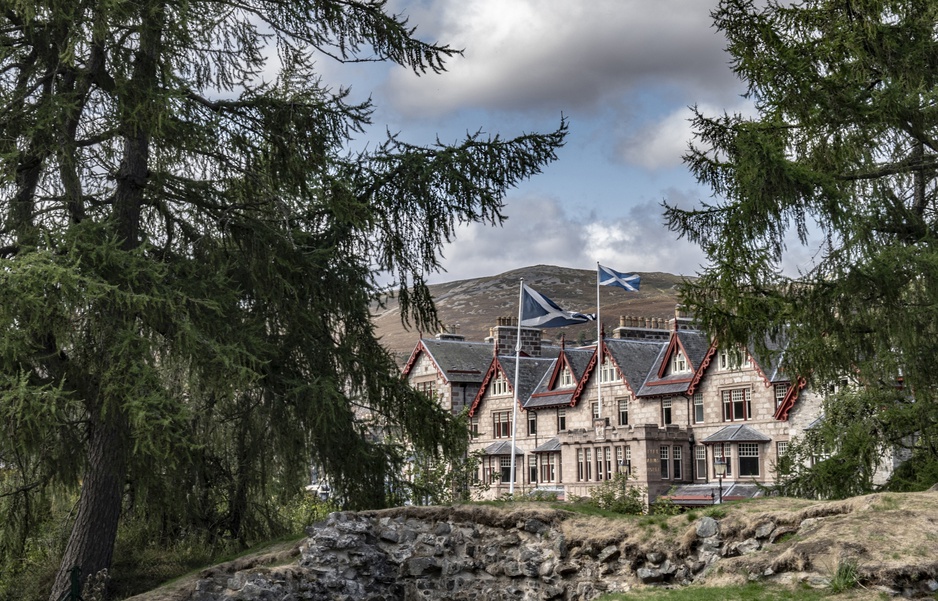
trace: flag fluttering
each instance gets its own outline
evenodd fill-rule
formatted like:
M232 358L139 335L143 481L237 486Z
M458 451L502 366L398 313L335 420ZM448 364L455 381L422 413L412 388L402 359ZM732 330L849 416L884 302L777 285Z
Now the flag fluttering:
M640 276L636 274L627 274L621 273L604 266L597 264L599 272L599 285L608 286L616 286L624 289L628 291L638 291L640 286Z
M523 284L521 307L521 316L520 325L527 327L547 328L560 327L583 324L596 319L595 314L586 314L564 310L551 300Z

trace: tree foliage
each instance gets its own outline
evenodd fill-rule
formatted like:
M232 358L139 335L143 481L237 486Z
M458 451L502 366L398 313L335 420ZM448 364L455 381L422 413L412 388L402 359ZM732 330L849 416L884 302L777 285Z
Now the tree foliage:
M938 167L938 5L924 0L807 0L798 4L723 0L712 14L717 29L726 35L735 71L746 84L757 116L729 115L707 116L696 110L693 123L697 139L684 159L698 179L713 190L715 199L691 210L665 207L670 228L701 246L710 262L699 280L684 289L687 301L707 328L726 340L746 342L752 333L788 337L785 361L791 374L805 375L819 391L846 375L859 381L866 390L851 403L877 424L862 435L881 445L915 446L916 452L938 459L938 371L933 366L938 350L938 202L935 174ZM813 263L792 276L779 270L790 244L809 245L819 239ZM831 450L846 453L849 428Z
M314 69L315 60L392 61L421 74L439 72L457 50L419 39L403 17L388 13L382 0L221 0L40 0L4 3L0 18L0 400L3 531L0 557L19 557L30 528L31 506L50 490L82 490L53 598L61 590L66 568L78 564L86 576L109 565L119 516L131 512L150 517L165 537L191 527L242 540L277 530L270 503L297 493L312 460L323 468L348 507L380 507L399 472L400 450L372 430L376 420L425 454L462 452L465 428L398 378L395 363L374 335L369 311L379 295L378 272L396 277L404 319L425 328L436 320L424 277L439 268L437 253L461 222L501 223L505 191L553 159L567 128L510 139L472 135L457 144L412 145L393 135L367 152L347 152L348 142L369 127L373 106L322 84Z

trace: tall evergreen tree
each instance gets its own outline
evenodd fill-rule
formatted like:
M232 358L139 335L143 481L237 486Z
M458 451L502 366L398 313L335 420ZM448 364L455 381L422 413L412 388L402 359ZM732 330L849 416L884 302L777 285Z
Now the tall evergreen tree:
M466 436L456 421L397 377L394 362L377 340L369 318L379 272L395 274L404 318L425 328L436 320L424 277L438 268L438 251L460 222L501 223L504 191L553 160L567 128L510 139L471 137L456 145L413 146L394 136L367 153L349 154L346 143L370 124L372 107L319 83L314 60L393 61L420 74L440 71L457 50L419 40L403 17L387 13L384 0L38 0L3 2L0 33L0 402L0 457L5 515L3 551L15 550L29 529L29 503L49 485L81 488L53 599L64 589L69 567L79 565L84 577L109 566L121 510L142 506L170 522L202 520L239 537L266 520L256 501L300 486L311 459L321 466L349 507L381 507L400 455L368 426L375 420L400 432L422 453L457 452ZM268 55L276 55L278 68L273 75Z
M938 42L938 4L925 0L807 0L799 3L722 0L713 13L716 27L726 35L735 71L747 85L757 116L694 114L695 141L685 159L699 181L711 187L716 199L694 210L665 207L671 229L701 245L710 263L699 280L685 289L687 299L703 323L725 341L744 342L751 334L788 335L785 364L792 374L808 376L819 391L847 376L866 387L862 394L834 398L827 414L850 422L828 419L819 440L839 463L851 463L868 488L881 451L909 446L922 465L938 463L938 331ZM779 270L793 234L804 244L821 237L813 265L790 277ZM827 481L825 494L856 493ZM834 478L842 477L844 469L827 469Z

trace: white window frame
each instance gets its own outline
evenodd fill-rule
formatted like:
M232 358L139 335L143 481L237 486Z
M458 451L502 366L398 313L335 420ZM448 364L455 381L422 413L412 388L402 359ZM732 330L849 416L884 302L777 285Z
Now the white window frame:
M570 387L574 386L575 383L572 372L569 367L570 366L565 366L562 370L559 379L559 386L563 388Z
M694 416L694 423L703 423L705 420L705 415L703 401L703 396L702 392L698 390L693 394Z
M694 447L695 459L695 479L700 480L707 480L707 456L706 447L703 445L697 445Z
M737 446L738 473L740 477L747 477L758 478L761 474L761 461L758 443L750 442L739 442ZM743 466L744 457L747 460L746 464L755 466L755 473L744 473ZM750 461L755 457L755 462Z
M671 365L671 373L674 374L685 373L690 371L689 363L682 350L679 347L672 356Z
M781 405L788 393L790 389L790 383L778 383L774 385L775 404L775 408L778 409Z
M617 417L618 421L618 425L623 426L628 425L629 421L628 419L629 415L629 403L630 399L627 397L617 399L618 416Z
M615 364L608 355L604 355L601 371L601 382L606 383L621 381L621 377Z
M511 394L511 389L507 380L501 372L499 372L495 379L492 381L491 388L493 396L505 396Z

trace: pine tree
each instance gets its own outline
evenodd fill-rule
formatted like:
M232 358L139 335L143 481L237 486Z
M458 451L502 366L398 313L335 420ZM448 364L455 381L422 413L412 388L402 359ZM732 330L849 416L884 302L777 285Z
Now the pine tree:
M5 3L0 20L0 170L0 422L7 425L0 444L5 506L3 551L17 552L30 528L30 505L41 491L54 486L81 490L52 599L62 593L70 567L80 565L83 579L110 565L121 511L162 516L167 528L200 525L240 538L264 528L263 501L299 489L312 460L326 472L348 507L379 507L399 473L400 449L375 434L374 422L400 433L422 454L459 453L466 438L462 425L403 382L369 321L379 291L378 273L396 276L404 319L426 329L436 318L424 277L439 268L438 251L460 222L501 223L504 192L554 159L567 129L506 139L471 136L456 145L413 146L394 136L369 152L349 153L347 142L370 125L372 105L351 103L347 91L324 87L314 69L315 60L392 61L420 74L440 72L458 50L420 40L403 17L387 13L383 0L220 0L37 0ZM270 75L270 54L276 54L278 70Z
M846 377L864 388L847 403L844 396L832 397L820 442L832 454L831 461L852 463L867 482L883 451L906 447L924 465L938 463L938 373L933 362L938 353L938 207L936 172L938 165L938 4L923 0L808 0L798 4L723 0L713 13L716 27L726 35L735 71L747 85L757 116L694 114L695 143L684 158L700 182L712 188L716 199L694 210L665 207L670 228L700 245L710 262L699 280L685 288L687 300L703 324L723 341L745 342L751 335L788 338L784 359L790 374L807 376L816 390L822 391ZM813 265L789 276L779 270L791 235L803 245L820 238ZM850 429L834 418L852 415Z

